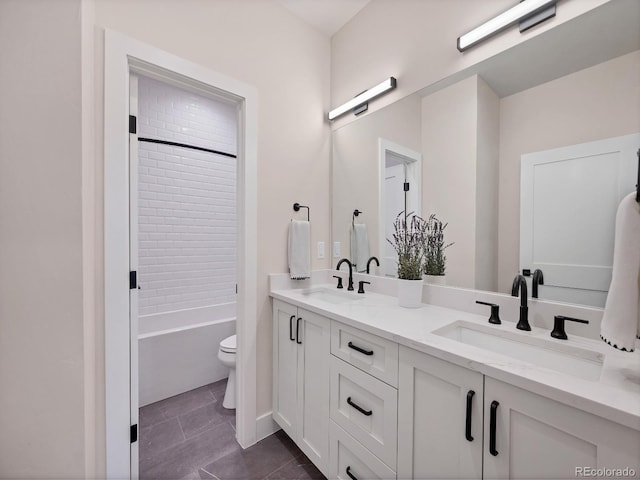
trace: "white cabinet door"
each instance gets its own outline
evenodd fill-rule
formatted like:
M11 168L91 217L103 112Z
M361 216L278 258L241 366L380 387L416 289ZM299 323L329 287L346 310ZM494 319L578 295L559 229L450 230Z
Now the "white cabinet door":
M300 448L324 475L328 475L329 437L329 426L330 344L330 320L311 312L299 309L298 314L301 319L299 334L297 338L299 348L298 352L297 409L298 414L297 443Z
M484 478L493 479L503 478L516 479L563 479L596 476L596 473L584 473L586 469L634 469L637 477L640 471L640 432L628 428L566 405L487 377L485 381ZM624 476L620 474L608 477L613 478Z
M273 305L273 412L273 418L291 438L295 439L297 432L297 386L298 343L296 343L296 329L298 321L297 308L286 303L274 300Z
M482 479L482 447L483 425L482 413L483 391L483 376L479 373L454 365L417 351L400 346L398 420L398 479Z

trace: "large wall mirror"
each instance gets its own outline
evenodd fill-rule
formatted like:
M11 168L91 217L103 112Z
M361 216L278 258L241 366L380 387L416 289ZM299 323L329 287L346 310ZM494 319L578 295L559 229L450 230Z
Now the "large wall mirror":
M623 196L635 190L640 142L640 1L618 0L606 4L481 63L442 80L377 111L369 113L333 130L332 241L339 242L343 258L350 255L354 222L366 225L370 255L380 258L381 266L370 273L377 275L394 275L386 245L388 219L405 207L404 198L394 198L394 186L421 172L410 188L414 195L405 208L426 218L432 213L446 223L445 240L455 244L446 250L446 285L507 293L516 274L539 268L544 272L544 285L540 287L540 298L599 307L603 307L611 274L616 207ZM354 218L354 209L364 213Z

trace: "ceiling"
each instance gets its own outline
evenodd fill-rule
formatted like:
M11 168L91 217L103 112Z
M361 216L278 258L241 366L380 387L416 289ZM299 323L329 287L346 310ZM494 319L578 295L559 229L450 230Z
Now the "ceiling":
M281 4L295 15L316 29L329 37L333 36L342 27L364 7L371 0L280 0Z

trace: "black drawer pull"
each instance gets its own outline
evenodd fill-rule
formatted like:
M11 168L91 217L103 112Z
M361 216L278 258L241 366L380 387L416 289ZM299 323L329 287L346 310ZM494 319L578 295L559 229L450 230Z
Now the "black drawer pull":
M302 342L300 339L300 327L301 317L299 317L297 318L296 331L296 343L298 344L302 344Z
M491 404L490 411L490 441L489 450L492 456L498 456L498 452L496 449L496 425L497 409L500 403L494 400Z
M358 480L357 477L352 474L350 470L351 470L350 466L347 466L346 471L347 475L353 480Z
M466 403L466 419L465 436L467 441L472 442L474 439L471 434L472 418L472 401L475 394L474 390L470 390L467 394Z
M374 353L374 351L370 350L365 350L355 345L351 342L348 342L348 347L357 351L363 354L368 356L372 356Z
M290 317L289 330L289 337L291 341L295 341L295 339L293 336L293 321L295 317L295 315L293 315Z
M353 402L349 396L347 399L347 403L354 408L366 416L371 416L373 412L371 411L373 410L365 410L361 407Z

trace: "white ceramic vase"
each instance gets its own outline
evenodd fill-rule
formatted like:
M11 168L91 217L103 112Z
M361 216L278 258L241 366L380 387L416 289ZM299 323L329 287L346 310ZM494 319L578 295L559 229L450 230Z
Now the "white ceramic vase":
M424 275L424 279L425 283L427 283L435 285L446 285L446 275Z
M412 280L398 279L398 300L399 306L407 308L419 308L422 304L422 293L424 284L422 280Z

